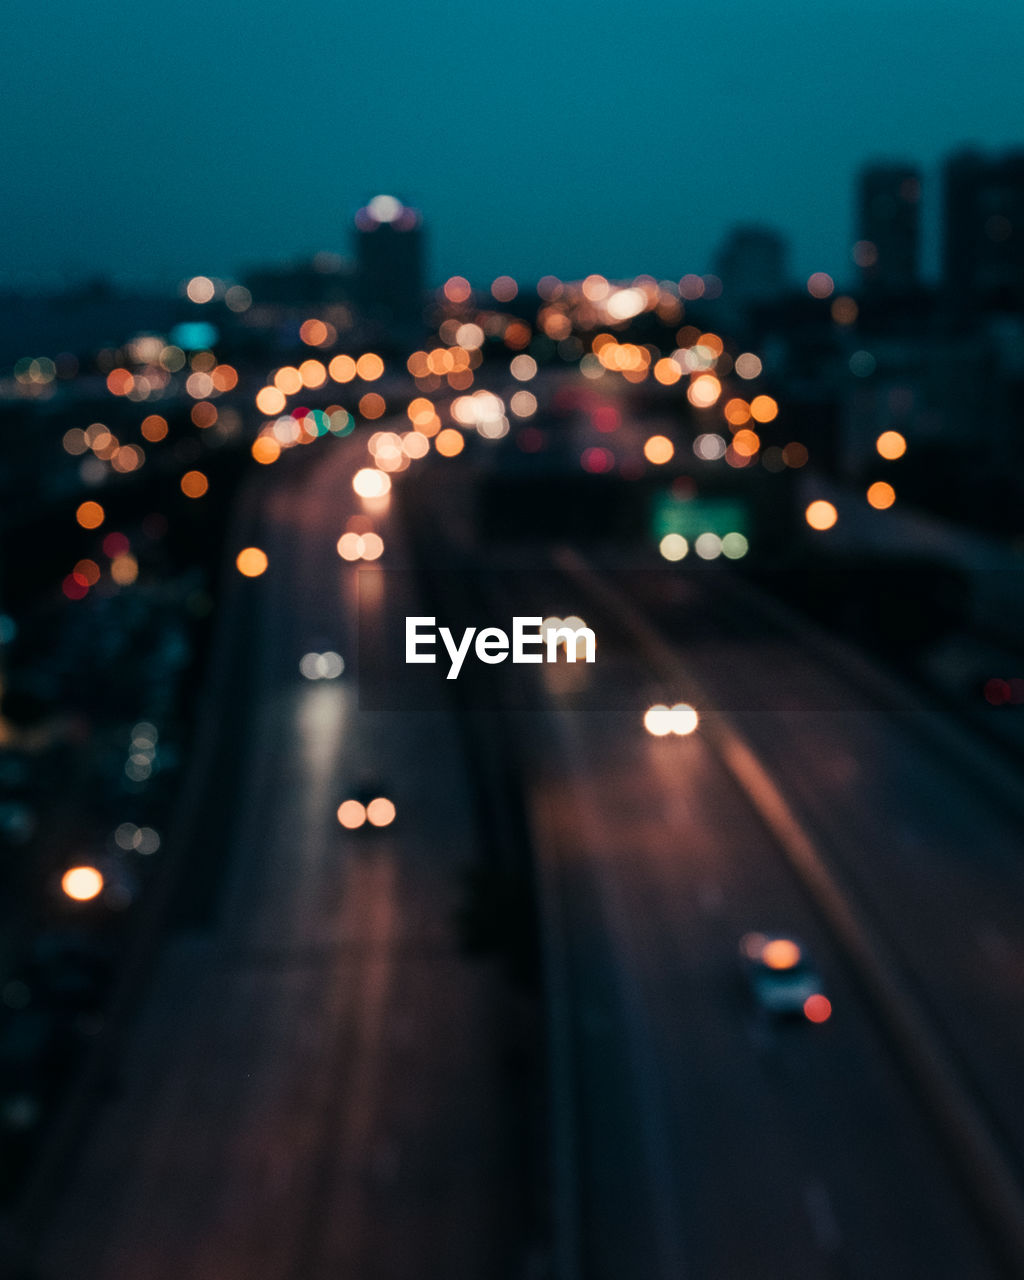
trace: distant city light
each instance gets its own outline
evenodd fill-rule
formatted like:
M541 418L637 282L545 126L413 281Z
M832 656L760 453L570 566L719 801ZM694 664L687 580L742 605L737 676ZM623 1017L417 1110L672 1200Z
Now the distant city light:
M140 432L146 440L155 443L165 439L168 433L168 425L165 419L158 415L148 415L142 422L140 426Z
M276 386L265 386L256 395L255 403L259 411L266 416L270 417L280 413L285 408L286 402L285 394Z
M252 444L251 451L253 458L259 463L265 465L273 464L281 455L281 445L273 436L265 435L257 438Z
M825 500L819 499L810 503L805 512L805 518L808 525L813 529L820 531L828 530L836 524L838 517L837 509L832 503Z
M744 557L749 549L748 539L742 534L738 532L729 532L723 536L721 545L722 553L729 559L739 559Z
M208 277L200 275L189 280L186 286L186 292L188 297L193 303L204 304L212 300L215 295L216 289L213 281Z
M393 196L381 194L368 201L367 209L371 216L379 223L393 223L398 219L403 210L403 204Z
M66 896L74 901L83 902L93 900L102 892L104 885L104 878L101 872L91 865L81 865L69 869L62 875L61 886Z
M887 430L880 434L876 442L876 448L879 455L886 460L897 460L906 453L907 445L905 437L900 433L894 430Z
M512 301L518 295L518 285L514 278L507 275L496 277L491 286L491 294L497 301L504 302Z
M743 458L750 458L755 456L760 448L761 441L756 432L747 428L741 428L735 432L732 441L732 449Z
M117 556L111 561L110 572L113 581L120 586L128 586L135 582L138 576L138 562L133 555L127 553Z
M389 493L391 488L391 479L386 473L376 468L364 468L357 471L353 477L352 486L355 493L360 497L369 499L382 497Z
M820 299L828 298L833 292L835 287L832 277L824 272L815 272L807 279L807 291L813 297Z
M485 337L483 329L475 323L466 323L458 326L455 333L455 343L467 350L477 350L483 345Z
M372 352L368 352L361 355L355 363L355 375L365 381L375 381L381 377L385 367L383 359L377 354Z
M723 437L716 433L704 433L697 436L693 444L693 450L697 457L707 461L714 461L722 458L725 454L727 446Z
M250 577L257 577L262 575L268 567L268 557L264 551L255 547L247 547L238 553L236 560L236 567L243 576Z
M536 412L538 405L536 397L530 392L526 390L520 390L513 393L509 402L509 406L514 415L521 418L530 417Z
M330 377L335 381L341 383L348 383L356 377L357 363L350 355L340 354L331 359L328 369Z
M719 397L722 389L720 381L713 373L703 373L693 379L687 391L687 396L691 404L699 408L705 408L715 404Z
M699 558L706 560L712 560L718 558L722 552L722 540L718 535L712 532L704 532L697 537L694 543L694 549Z
M673 458L675 451L675 446L669 438L663 435L653 435L646 440L643 449L645 457L652 465L663 465L667 463Z
M882 510L890 507L896 502L896 494L892 485L883 481L876 481L870 485L867 491L867 501L875 509Z
M453 276L444 284L443 291L449 302L459 304L468 301L472 293L471 285L465 277L459 276Z
M102 524L105 518L104 508L97 502L90 500L80 504L76 511L76 520L81 527L89 530L97 528Z
M659 550L662 557L671 562L677 562L683 559L688 554L689 546L686 538L676 533L668 533L662 537L659 543Z
M438 433L435 439L435 448L437 452L446 457L454 457L463 451L465 443L462 433L453 428L445 428Z
M180 482L180 487L185 496L194 499L198 498L206 494L209 488L209 482L207 477L203 472L196 470L190 470L183 475Z
M653 368L653 374L656 380L663 385L672 385L680 380L683 371L677 361L669 357L663 357L656 362Z
M831 306L831 314L834 321L841 326L849 326L856 322L859 312L858 304L852 297L842 296L835 299Z
M368 392L360 398L357 405L357 410L362 417L373 420L382 416L386 411L386 403L383 397L375 392Z
M751 417L756 421L763 424L773 421L778 415L778 403L769 395L757 395L751 400L749 408Z

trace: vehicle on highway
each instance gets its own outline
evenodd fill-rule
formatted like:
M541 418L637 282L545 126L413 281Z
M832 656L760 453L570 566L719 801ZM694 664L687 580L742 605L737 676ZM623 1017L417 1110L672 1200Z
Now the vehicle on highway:
M787 936L750 932L740 940L740 961L749 995L758 1011L774 1019L797 1019L822 1024L831 1017L832 1006L824 991L824 982L801 943Z

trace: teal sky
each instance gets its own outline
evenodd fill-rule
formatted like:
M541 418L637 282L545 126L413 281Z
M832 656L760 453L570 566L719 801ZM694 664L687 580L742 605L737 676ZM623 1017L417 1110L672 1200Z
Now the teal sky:
M434 3L355 4L310 0L282 3L179 0L173 4L16 0L4 9L2 167L3 279L22 283L104 272L126 280L171 281L198 272L230 276L243 266L329 249L347 253L352 211L373 193L389 191L421 207L431 232L431 278L459 272L483 283L504 271L528 280L545 273L677 276L707 269L724 230L740 220L776 224L792 238L794 271L849 275L853 181L858 167L870 158L908 158L924 166L926 210L938 217L937 163L946 152L969 141L994 149L1024 142L1024 5L904 0L784 0L635 7L607 0L521 0L517 5Z

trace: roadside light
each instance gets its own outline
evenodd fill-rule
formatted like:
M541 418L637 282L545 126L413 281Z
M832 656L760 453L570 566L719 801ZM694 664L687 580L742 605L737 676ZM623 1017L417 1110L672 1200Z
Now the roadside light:
M806 1018L813 1023L823 1023L831 1017L832 1011L832 1006L828 998L821 994L813 994L808 996L802 1007Z
M779 938L770 941L765 944L761 952L760 959L770 968L774 970L782 970L794 968L801 960L801 951L798 945L790 939Z
M896 494L893 486L884 481L876 481L868 487L866 495L869 505L878 510L883 510L892 506L896 500Z
M95 867L83 865L70 868L62 875L61 886L66 896L74 901L85 902L94 899L102 892L104 885L104 877Z
M837 523L838 515L836 507L830 502L819 499L810 503L805 512L805 518L808 525L818 531L824 531L833 527Z
M897 460L907 452L907 443L905 438L901 433L894 430L888 430L881 433L876 440L876 450L881 457L887 460Z
M391 490L391 479L385 472L375 468L363 468L356 472L352 482L352 487L357 495L364 498L377 498L385 496Z
M242 550L236 558L236 567L243 576L250 577L257 577L263 574L268 566L268 558L262 550L255 547L249 547Z

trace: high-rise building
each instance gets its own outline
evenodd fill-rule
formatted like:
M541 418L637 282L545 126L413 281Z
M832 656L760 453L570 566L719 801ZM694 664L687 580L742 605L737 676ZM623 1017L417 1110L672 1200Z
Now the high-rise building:
M869 166L861 172L858 188L858 240L853 248L854 259L861 271L862 284L866 292L890 295L904 295L914 290L919 283L921 182L919 172L908 164L880 163Z
M1024 304L1024 150L1015 150L993 158L970 149L951 156L944 169L944 217L943 262L944 281L953 304L991 310L1019 310Z
M728 301L741 305L767 302L777 298L785 289L787 281L787 243L780 233L770 228L755 226L742 226L732 229L716 255L716 274L722 279L724 295Z
M356 213L355 222L357 296L363 316L387 328L416 328L422 323L424 303L424 233L420 213L390 195L377 195Z

